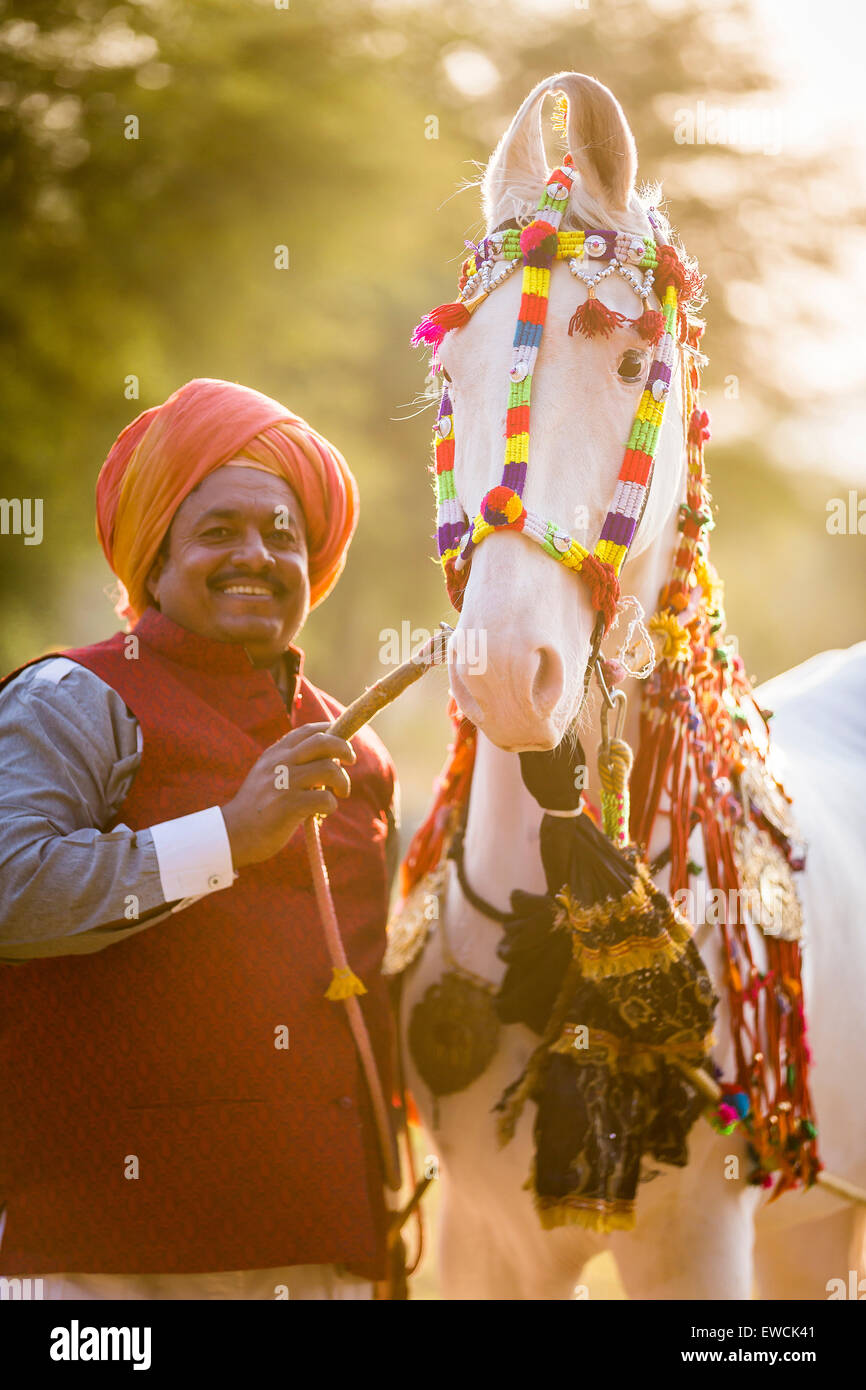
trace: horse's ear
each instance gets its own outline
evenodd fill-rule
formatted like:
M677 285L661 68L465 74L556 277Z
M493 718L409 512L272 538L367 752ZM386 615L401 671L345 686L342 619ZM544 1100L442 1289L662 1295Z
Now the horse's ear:
M587 192L599 202L617 212L626 210L633 190L637 168L637 153L632 133L621 106L609 89L591 77L573 73L560 75L556 89L565 95L568 105L567 127L566 131L568 146Z
M549 173L542 135L542 104L547 94L564 93L568 102L567 140L575 165L587 195L600 205L616 213L626 208L634 185L637 161L634 140L621 107L609 90L594 79L582 74L563 72L538 84L524 101L490 159L481 184L484 214L489 229L536 202Z
M534 88L515 115L490 158L481 183L483 210L488 229L492 229L505 220L524 210L524 204L536 204L548 172L542 135L541 115L544 97L553 89L550 79Z

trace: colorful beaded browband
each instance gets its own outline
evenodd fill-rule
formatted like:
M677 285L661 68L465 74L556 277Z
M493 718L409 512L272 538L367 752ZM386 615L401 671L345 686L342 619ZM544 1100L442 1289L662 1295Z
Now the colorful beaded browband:
M462 266L458 301L435 308L416 327L411 342L432 346L434 356L446 333L464 325L490 292L522 264L522 295L514 339L507 408L505 460L501 482L485 494L471 524L457 496L454 472L455 446L453 411L447 384L443 391L434 431L439 553L451 602L460 610L472 552L481 541L497 530L516 530L539 543L547 554L581 575L589 585L593 607L603 616L605 632L613 621L619 599L619 577L645 506L678 343L685 343L688 330L684 304L701 290L700 277L684 267L673 247L646 238L613 231L559 231L574 179L573 159L569 153L549 177L534 218L527 226L498 230L478 244ZM551 269L556 258L566 260L572 273L587 287L588 295L570 320L569 334L606 335L629 322L655 350L627 443L614 497L596 546L592 552L552 522L527 509L523 500L529 460L529 423L532 380L547 312ZM640 301L642 313L631 321L596 298L597 285L615 273L625 279ZM661 313L648 307L652 290L660 297ZM607 261L592 273L579 263Z

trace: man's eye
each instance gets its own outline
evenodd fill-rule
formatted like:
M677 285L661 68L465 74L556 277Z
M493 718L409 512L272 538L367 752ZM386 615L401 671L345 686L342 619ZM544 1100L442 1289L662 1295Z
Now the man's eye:
M635 349L628 349L624 354L617 368L618 374L622 380L628 383L634 383L641 379L644 368L644 356Z
M225 527L214 527L208 529L204 534L205 537L217 538L229 534L229 528Z

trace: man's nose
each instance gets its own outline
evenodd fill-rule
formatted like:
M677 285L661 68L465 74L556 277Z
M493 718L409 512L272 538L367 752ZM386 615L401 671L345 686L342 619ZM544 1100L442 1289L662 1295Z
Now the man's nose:
M262 569L275 565L275 560L259 531L251 527L238 542L233 551L232 558L232 563L256 570Z

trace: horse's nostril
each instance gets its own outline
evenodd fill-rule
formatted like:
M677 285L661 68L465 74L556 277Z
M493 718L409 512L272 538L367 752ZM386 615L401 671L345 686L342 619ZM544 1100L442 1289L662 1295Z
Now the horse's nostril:
M537 666L532 682L530 695L533 708L539 713L549 713L555 706L561 697L563 688L563 669L561 660L555 650L548 648L539 648L536 652Z

